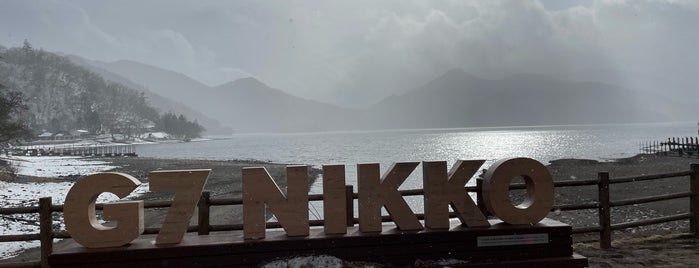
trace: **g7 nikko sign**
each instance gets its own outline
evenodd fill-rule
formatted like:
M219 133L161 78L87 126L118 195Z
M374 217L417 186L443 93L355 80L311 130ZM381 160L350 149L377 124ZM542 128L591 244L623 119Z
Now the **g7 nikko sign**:
M381 176L379 164L357 164L359 231L363 233L378 233L382 232L381 209L385 208L398 229L405 231L428 229L449 229L449 206L455 212L462 224L468 227L486 227L491 225L464 188L483 164L485 160L460 160L448 171L446 161L422 162L425 218L424 226L399 193L398 188L418 166L420 162L407 162L395 163ZM81 178L68 192L64 206L64 217L66 228L72 238L82 246L90 248L118 247L130 243L144 232L144 216L143 201L128 201L104 204L103 219L116 222L116 227L105 226L97 220L95 204L100 193L110 192L123 199L141 183L126 173L99 173ZM524 224L534 224L544 219L553 205L554 190L552 176L543 164L527 157L499 160L489 167L485 175L482 191L484 202L488 211L506 223L517 225ZM266 206L273 213L289 237L303 237L309 235L308 194L308 174L306 166L287 166L287 190L285 195L279 188L264 167L244 168L242 181L243 199L243 240L265 240ZM183 171L155 171L150 174L149 190L174 192L175 196L155 240L155 244L177 244L182 240L208 177L210 170L187 170ZM323 231L327 234L346 234L346 230L345 165L324 165L323 170L323 201L325 218ZM509 197L509 188L512 178L523 177L527 188L527 195L523 204L513 205Z

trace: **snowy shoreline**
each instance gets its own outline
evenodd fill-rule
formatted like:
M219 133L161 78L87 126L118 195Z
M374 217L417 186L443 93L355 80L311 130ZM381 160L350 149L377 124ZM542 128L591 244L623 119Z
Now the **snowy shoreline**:
M38 206L38 199L44 197L52 197L52 204L63 204L67 193L74 183L75 178L99 172L107 172L120 167L112 162L107 158L98 158L86 156L34 156L0 155L0 160L6 161L15 168L19 179L15 181L6 181L0 180L0 207L5 208ZM0 215L0 235L8 235L34 233L39 233L38 214L28 214ZM26 242L6 242L0 243L0 260L11 258L17 256L25 250L39 246L39 240ZM124 145L106 140L80 140L67 143L61 143L42 145L26 145L21 147L32 147L50 146L56 148L67 148L71 146L99 146ZM130 144L154 144L183 142L178 140L166 139L161 139L156 141L138 140ZM134 198L148 191L148 182L141 184L128 198ZM97 203L111 202L119 199L114 195L107 193L99 196ZM207 138L201 138L190 141L194 142L212 140ZM56 219L55 222L62 222L62 219Z
M89 157L67 156L0 156L0 160L6 161L15 168L20 178L16 182L4 181L0 180L0 207L6 208L38 206L38 199L44 197L52 197L52 204L63 204L67 193L74 183L71 177L82 176L94 173L108 171L118 168L109 162L100 160L94 160ZM34 233L39 233L38 214L30 214L0 215L0 226L4 226L0 231L0 235L8 235ZM24 250L40 246L39 241L30 241L26 242L6 242L0 243L0 260L15 257ZM119 199L112 194L103 194L98 199L98 203L113 201ZM147 191L148 183L143 183L129 197L135 197ZM39 177L41 182L35 182ZM63 222L59 218L57 222Z
M58 178L73 175L82 175L99 172L107 171L116 168L116 166L111 166L108 162L96 160L87 160L90 158L75 156L42 156L38 157L34 156L9 156L5 157L0 157L0 159L7 161L17 170L17 175L34 177L51 178Z

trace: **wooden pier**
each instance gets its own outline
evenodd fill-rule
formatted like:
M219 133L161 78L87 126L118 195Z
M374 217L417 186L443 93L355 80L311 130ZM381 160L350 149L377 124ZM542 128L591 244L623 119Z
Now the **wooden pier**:
M695 157L699 158L699 137L677 137L673 138L669 138L664 141L651 141L640 143L640 152L648 154L654 154L671 156L690 157Z
M109 145L47 145L23 146L10 151L13 155L28 156L88 156L111 157L119 157L124 156L133 157L137 156L135 149L135 145L131 144L119 144L117 145L111 144Z

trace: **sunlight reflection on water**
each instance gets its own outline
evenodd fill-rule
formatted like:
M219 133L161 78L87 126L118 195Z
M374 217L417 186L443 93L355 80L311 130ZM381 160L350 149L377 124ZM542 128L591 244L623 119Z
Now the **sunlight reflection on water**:
M219 160L251 159L293 164L308 164L318 167L323 164L346 164L346 183L356 186L356 163L380 163L382 172L386 171L392 163L403 161L447 161L450 168L457 159L486 159L486 164L481 168L487 168L494 160L511 157L529 157L546 164L551 160L565 158L584 158L601 160L633 156L639 152L639 142L664 139L676 136L692 136L696 134L696 123L668 123L613 125L528 127L510 128L474 128L338 132L285 134L244 134L234 135L229 139L184 143L149 145L139 145L136 149L139 155L148 157ZM405 189L422 188L422 170L420 165L400 188ZM421 209L422 199L409 198L410 207ZM320 193L323 187L319 179L310 191Z

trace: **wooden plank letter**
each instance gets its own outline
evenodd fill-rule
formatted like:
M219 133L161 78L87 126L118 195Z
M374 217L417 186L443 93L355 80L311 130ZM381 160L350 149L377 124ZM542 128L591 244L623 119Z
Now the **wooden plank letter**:
M404 230L421 230L423 227L416 216L402 197L398 191L399 186L406 180L419 163L417 162L406 162L402 163L395 163L381 178L379 164L358 164L359 228L361 232L381 232L381 208L385 207L391 217L399 229Z
M447 175L447 164L445 161L423 162L423 175L425 214L425 224L427 228L436 229L447 229L450 227L449 220L449 204L455 212L462 223L470 227L482 227L489 226L487 219L470 197L464 187L485 161L483 160L476 160L468 161L458 160Z
M307 166L287 166L287 192L285 196L264 167L251 168L243 168L243 228L245 239L264 239L266 223L265 212L265 203L289 236L308 236L309 232L308 191L308 179Z
M144 232L143 211L143 201L132 201L104 204L103 216L105 220L118 222L117 227L110 227L100 224L96 218L95 203L99 195L106 192L114 194L120 198L128 196L141 183L136 179L128 174L118 173L100 173L84 177L76 182L71 188L66 196L63 212L66 229L74 240L85 247L92 248L116 247L128 244Z
M497 161L489 168L485 175L483 186L483 193L486 206L490 212L505 222L511 224L534 224L546 217L553 205L554 195L554 188L552 176L546 167L538 161L528 158L512 158ZM514 206L509 197L509 186L513 178L519 176L523 177L527 188L527 196L524 202L520 205Z
M327 234L345 234L347 231L346 223L347 215L346 211L345 180L345 165L323 165L323 194L324 226L324 232Z
M179 243L182 239L186 231L210 172L210 169L202 169L200 170L162 171L155 171L150 173L150 179L149 190L154 191L163 191L174 192L175 196L162 225L156 238L156 244L172 244Z

